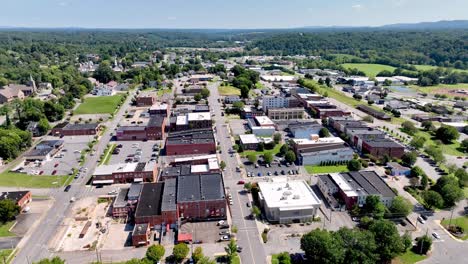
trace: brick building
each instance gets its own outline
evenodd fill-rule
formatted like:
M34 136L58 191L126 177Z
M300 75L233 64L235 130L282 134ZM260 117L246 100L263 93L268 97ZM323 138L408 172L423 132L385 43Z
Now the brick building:
M136 224L133 230L132 235L132 245L136 247L142 246L146 246L150 244L150 233L151 233L150 229L150 225L148 223L145 223L141 224Z
M11 192L4 192L0 193L0 200L3 200L8 199L12 200L22 209L24 209L32 200L32 193L29 191L15 191Z
M80 124L73 124L71 123L65 122L57 125L51 130L51 135L58 136L69 136L90 135L95 135L99 132L100 124L96 123Z
M387 155L392 158L401 158L404 153L404 147L392 140L384 138L386 139L383 139L366 140L362 142L362 152L370 154L377 158L381 158Z
M175 224L178 218L176 199L176 179L170 179L163 182L151 183L144 184L141 193L139 201L135 213L135 223L140 224L147 223L151 226L165 224Z
M167 136L166 143L166 155L179 155L202 154L212 154L216 153L216 146L214 137L213 132L210 127L210 129L195 129L178 132L172 132Z
M156 98L154 94L150 93L140 93L136 98L136 102L137 106L151 106L156 102Z
M137 163L124 163L109 165L102 165L97 167L93 175L93 184L106 184L121 183L144 182L154 182L158 174L158 168L155 162L141 162Z
M177 179L177 204L179 215L182 218L191 220L222 219L226 218L226 200L224 190L224 186L221 174L216 174L195 175L183 176L179 176Z
M116 139L124 141L127 140L159 140L163 139L165 135L166 117L159 115L155 115L142 122L141 124L134 124L122 126L118 127L116 133Z

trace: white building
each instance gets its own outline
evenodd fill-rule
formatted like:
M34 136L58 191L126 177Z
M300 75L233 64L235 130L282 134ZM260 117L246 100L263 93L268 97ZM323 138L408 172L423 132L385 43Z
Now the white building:
M269 75L261 75L260 78L261 80L269 82L291 82L296 80L296 78L295 76L291 76L287 75L286 76L276 75L275 76Z
M302 180L298 180L290 181L286 178L276 178L268 182L259 182L258 185L260 190L259 195L260 202L265 212L267 220L271 222L280 223L306 222L311 221L316 217L318 208L320 207L321 201L313 191L306 181Z
M115 92L112 86L105 84L100 84L96 86L92 92L93 95L100 96L110 96L114 95Z

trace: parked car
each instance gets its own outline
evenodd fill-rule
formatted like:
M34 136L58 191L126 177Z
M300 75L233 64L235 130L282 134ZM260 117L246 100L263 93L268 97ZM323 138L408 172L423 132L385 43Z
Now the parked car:
M60 166L59 165L59 163L57 163L53 166L56 167Z
M247 202L246 205L247 207L251 207L250 202Z
M422 214L420 216L423 220L427 220L428 218L426 215Z
M435 232L433 232L432 235L434 237L437 239L440 239L441 238L439 234Z
M421 224L425 224L425 220L423 218L422 219L420 215L417 219Z
M226 235L230 235L230 232L228 231L222 231L218 233L220 234L218 235L222 235L222 236Z
M55 175L57 172L57 170L53 170L52 173L52 175Z
M239 180L237 184L241 185L246 183L245 182L244 180L243 180Z
M223 220L221 220L217 222L217 225L220 226L225 224L225 221Z
M220 229L228 229L229 228L229 224L222 224L224 225L220 225Z
M67 185L64 190L64 192L68 192L70 190L71 186L72 185Z

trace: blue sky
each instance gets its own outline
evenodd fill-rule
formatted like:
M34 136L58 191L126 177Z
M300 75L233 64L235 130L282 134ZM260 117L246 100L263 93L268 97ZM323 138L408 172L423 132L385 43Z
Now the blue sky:
M468 19L468 0L313 0L133 0L0 0L1 11L0 26L41 27L77 27L100 28L280 28L310 26L374 26L397 23L408 23L426 21Z

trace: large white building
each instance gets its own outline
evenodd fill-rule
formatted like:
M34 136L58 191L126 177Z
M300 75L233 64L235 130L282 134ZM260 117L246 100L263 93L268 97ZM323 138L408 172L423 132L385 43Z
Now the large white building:
M259 182L258 185L260 190L259 195L260 202L265 212L267 220L271 222L280 223L306 222L311 221L317 215L317 211L320 206L321 202L306 181L302 180L294 180L290 181L286 178L275 178L268 182Z

